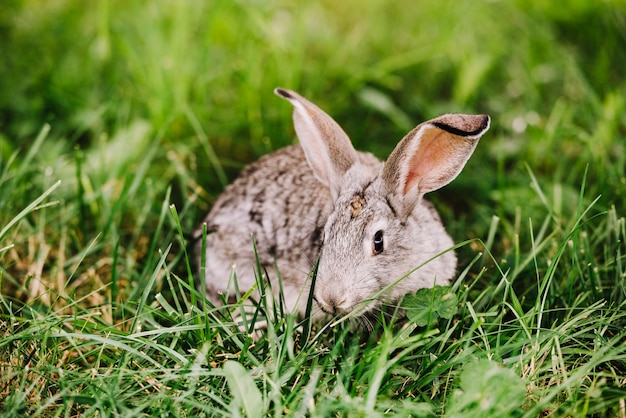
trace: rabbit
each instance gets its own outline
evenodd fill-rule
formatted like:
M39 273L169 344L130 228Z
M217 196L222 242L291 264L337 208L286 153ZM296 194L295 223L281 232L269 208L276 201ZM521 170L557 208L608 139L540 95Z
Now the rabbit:
M239 176L217 199L204 221L208 232L206 238L205 277L201 277L208 300L217 305L235 302L234 276L241 295L256 285L257 263L251 240L256 244L258 260L267 273L276 297L281 293L286 309L305 316L309 292L313 292L314 308L311 314L314 320L330 315L339 316L351 313L357 316L376 313L389 305L394 306L407 294L422 288L448 284L455 275L457 260L451 248L454 244L435 209L422 196L446 185L458 175L472 154L481 136L490 128L489 115L446 114L418 125L401 140L384 163L369 153L356 151L347 135L333 119L314 104L293 91L277 88L275 93L293 104L293 121L300 144L286 147L262 157L245 168ZM311 270L318 263L313 290ZM202 239L196 245L199 264ZM200 237L201 226L194 235Z

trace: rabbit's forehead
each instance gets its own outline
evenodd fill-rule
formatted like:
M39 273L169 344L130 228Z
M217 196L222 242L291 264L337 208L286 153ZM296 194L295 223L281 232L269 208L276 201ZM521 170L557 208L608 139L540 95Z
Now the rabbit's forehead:
M341 192L335 203L335 210L340 212L349 217L354 218L371 216L370 212L376 212L386 205L386 199L380 195L380 183L375 177L374 179L365 179L351 183Z
M376 217L376 214L386 213L388 211L389 207L384 199L379 196L370 196L361 194L357 194L349 198L347 202L343 204L341 210L347 214L349 214L351 218L361 217L366 218Z
M349 205L349 208L351 213L351 217L355 218L356 217L360 215L362 211L366 204L364 197L360 195L355 195L352 199Z
M384 198L364 192L358 192L343 196L336 202L335 206L334 213L329 217L327 227L334 229L338 229L351 230L355 228L362 230L365 229L366 225L377 219L385 219L391 216L391 211Z

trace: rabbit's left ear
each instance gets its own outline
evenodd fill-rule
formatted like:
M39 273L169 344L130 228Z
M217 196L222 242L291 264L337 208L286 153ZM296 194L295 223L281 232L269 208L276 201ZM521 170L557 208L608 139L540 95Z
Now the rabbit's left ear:
M389 192L400 200L406 211L410 212L423 194L441 188L453 180L460 172L472 154L481 136L489 129L490 119L488 115L477 115L447 114L432 120L422 123L406 135L396 147L387 160L383 169L383 180Z
M333 200L338 196L341 178L345 173L358 159L358 154L352 145L348 136L332 118L318 107L303 97L293 91L277 88L275 93L291 102L294 107L293 117L295 129L309 165L318 179L329 187Z

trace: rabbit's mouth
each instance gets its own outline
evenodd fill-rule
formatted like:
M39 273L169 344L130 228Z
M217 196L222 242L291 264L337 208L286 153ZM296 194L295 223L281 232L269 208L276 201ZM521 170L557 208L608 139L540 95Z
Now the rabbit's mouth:
M332 315L336 316L345 314L349 307L345 306L345 298L343 299L338 298L330 296L317 298L319 297L315 296L313 298L321 310L326 314Z
M335 297L329 296L317 298L314 294L313 299L324 314L336 316L344 316L349 315L357 317L373 313L379 310L381 306L380 301L373 299L365 299L356 301L348 299L347 297Z

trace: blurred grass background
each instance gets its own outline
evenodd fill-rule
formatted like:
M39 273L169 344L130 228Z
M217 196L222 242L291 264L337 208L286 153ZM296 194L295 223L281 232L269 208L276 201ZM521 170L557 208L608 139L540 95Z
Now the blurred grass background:
M406 132L421 121L449 112L490 113L493 125L458 180L432 196L456 242L476 237L487 243L501 269L513 268L514 285L531 305L538 275L555 274L549 307L556 310L576 305L584 293L588 305L605 298L615 307L624 301L624 216L626 193L626 4L622 1L412 1L358 0L301 2L291 1L67 1L5 0L0 10L0 272L3 296L42 307L83 305L97 307L108 322L128 325L130 315L122 303L139 299L164 251L179 272L183 241L168 215L170 202L178 209L182 230L192 232L217 195L248 161L294 141L290 107L272 95L276 86L297 90L331 114L345 129L357 147L384 158ZM480 279L477 295L501 278L490 263L491 275L472 270L468 277ZM550 271L550 263L569 239L574 247L556 272ZM459 250L461 269L484 247L476 242ZM591 203L579 229L577 219ZM22 211L37 200L36 210Z
M87 3L62 1L38 2L7 0L1 14L3 64L0 69L0 102L3 156L27 147L45 122L51 124L50 146L59 154L69 154L76 145L87 150L99 146L122 166L131 155L115 155L116 149L107 150L110 137L130 127L147 129L146 136L160 138L157 162L170 150L198 151L198 180L212 192L221 186L202 148L212 147L230 176L244 163L291 141L287 107L275 100L271 89L280 85L303 92L339 120L359 147L372 150L383 158L405 132L420 121L447 112L488 112L494 116L494 131L481 147L466 178L476 185L473 193L488 193L518 176L527 184L524 162L552 181L573 185L575 189L587 162L604 168L590 171L595 184L612 183L610 193L623 197L623 144L613 140L623 133L625 26L622 3L573 1L553 6L540 1L498 2L355 2L259 2L247 1L183 2L99 1ZM135 147L125 147L131 154L154 145L146 139ZM480 205L485 196L472 196L472 205Z

